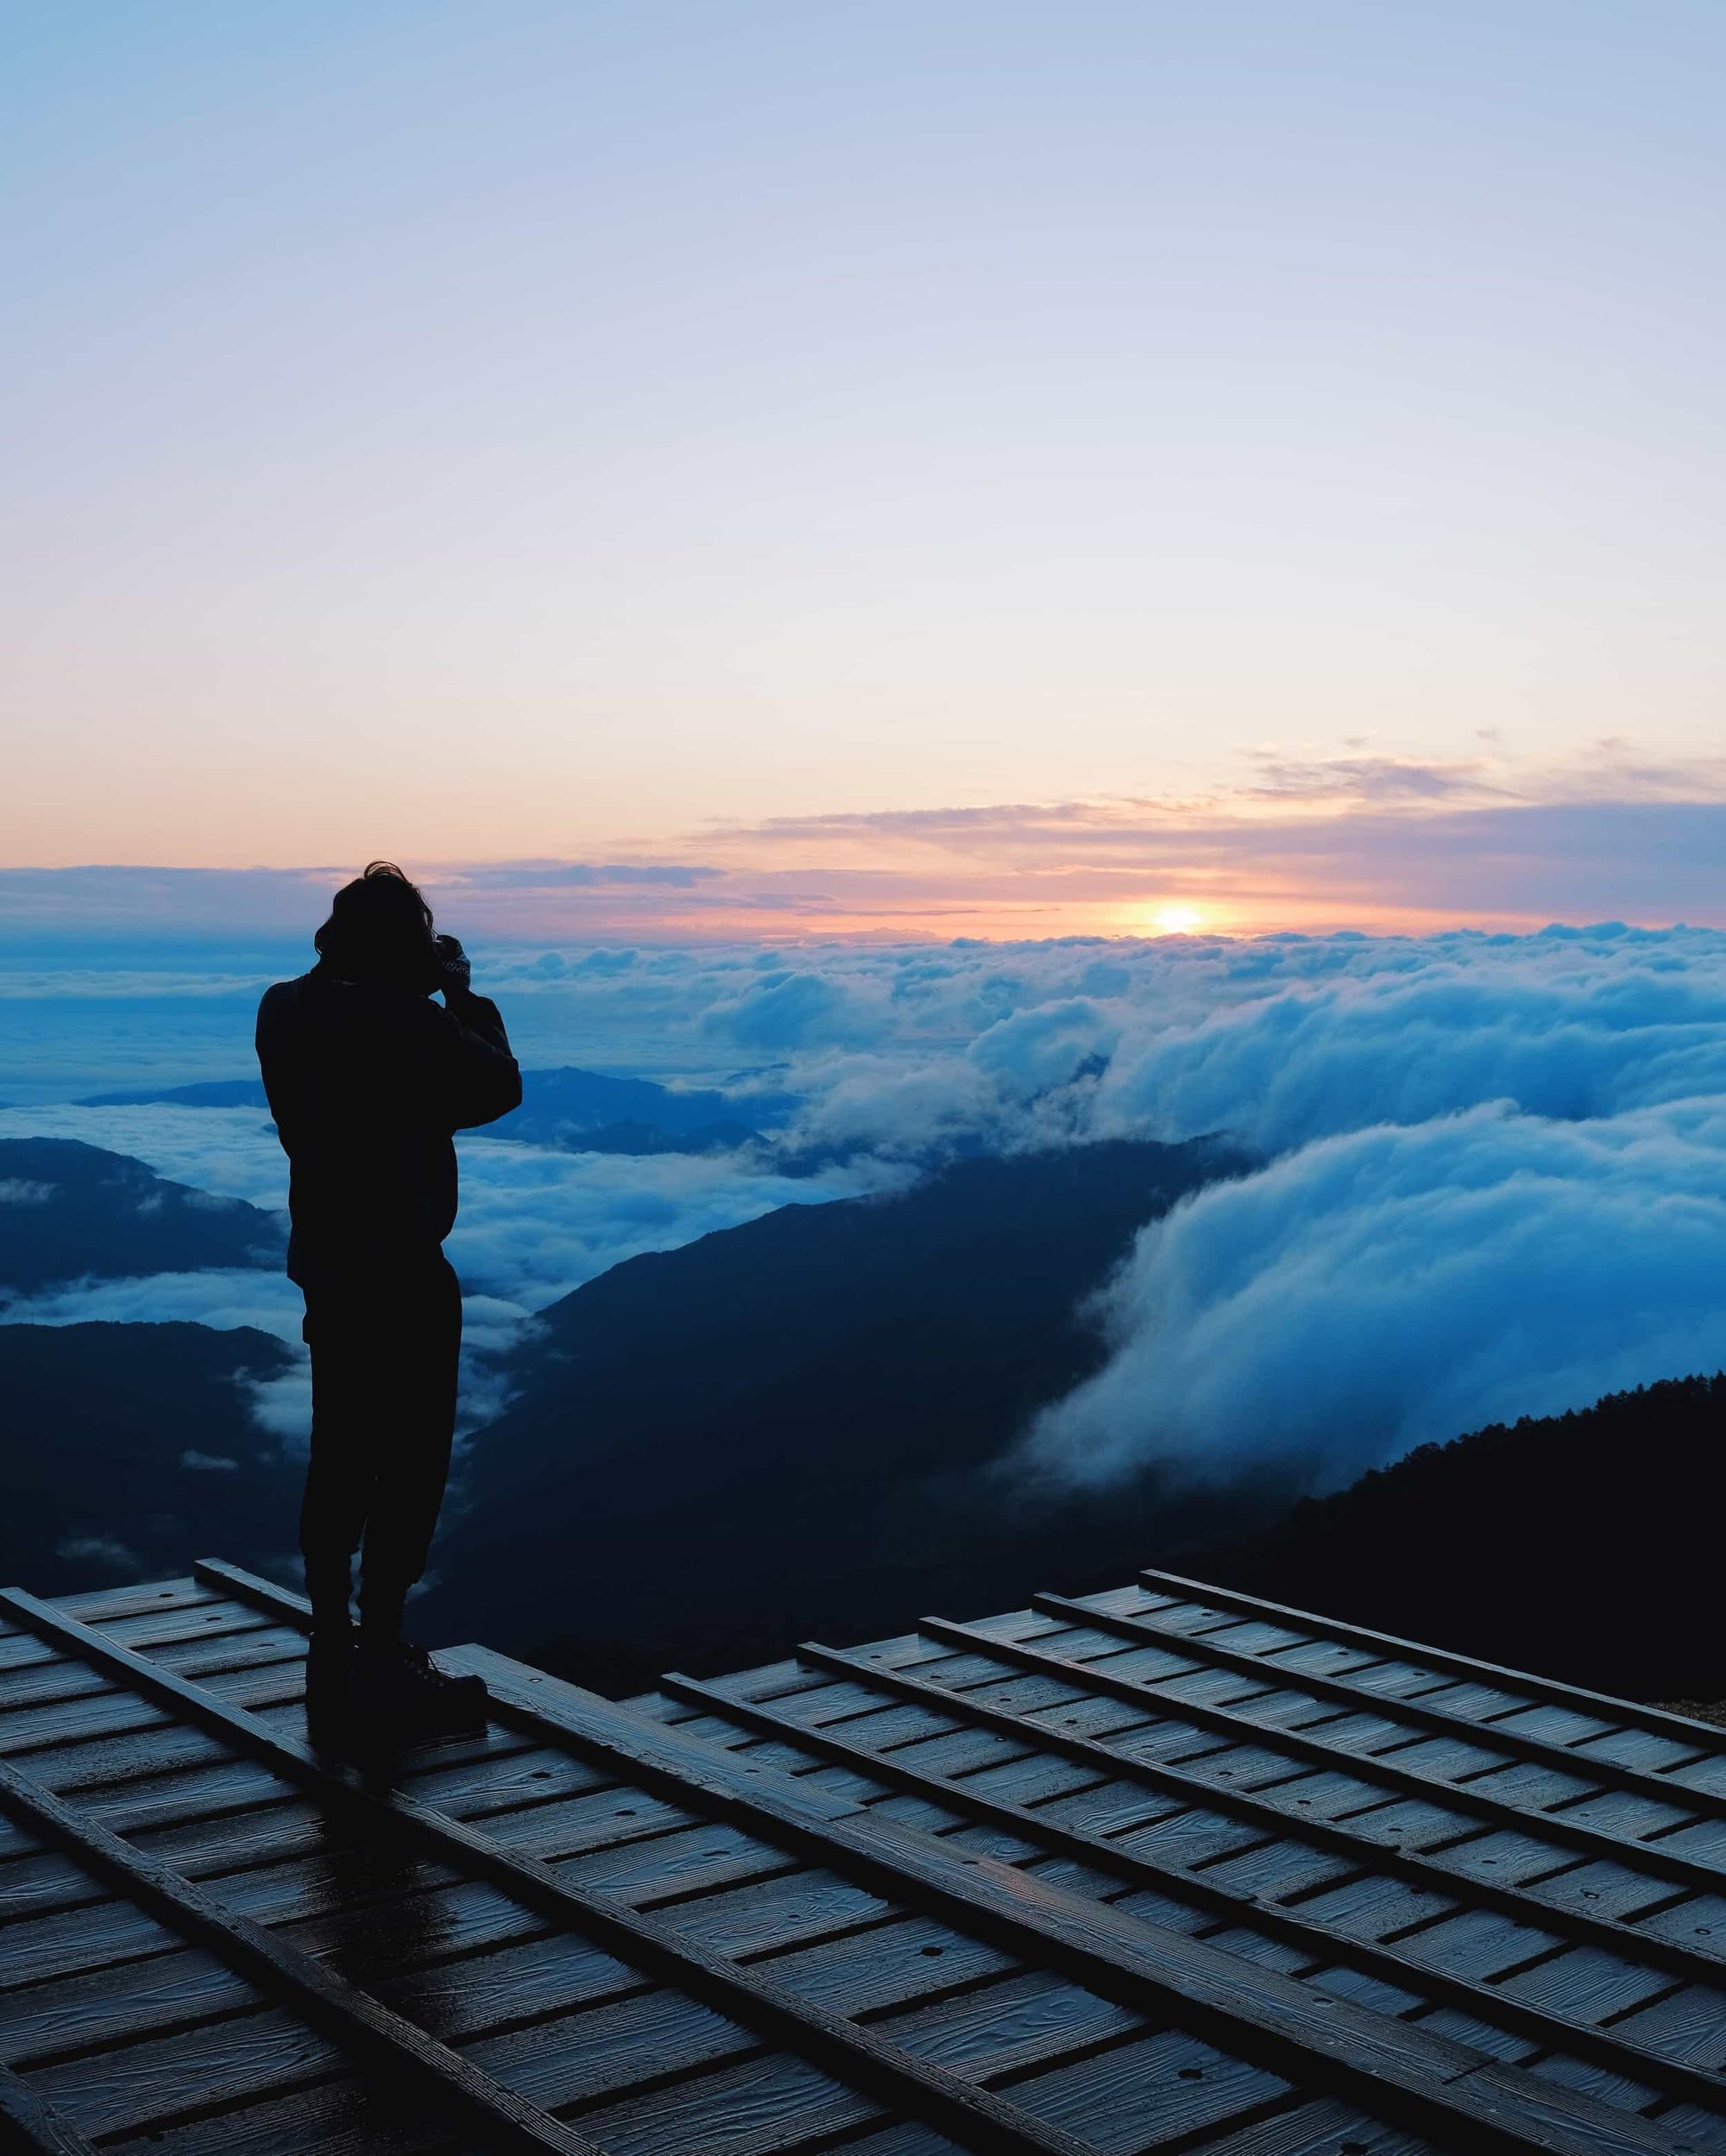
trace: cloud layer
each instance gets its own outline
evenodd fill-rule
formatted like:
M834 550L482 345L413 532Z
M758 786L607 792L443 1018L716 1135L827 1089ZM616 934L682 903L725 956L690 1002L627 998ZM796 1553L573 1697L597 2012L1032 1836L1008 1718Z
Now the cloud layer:
M790 1142L908 1159L974 1144L1005 1150L1118 1135L1229 1134L1266 1161L1260 1172L1204 1192L1144 1233L1130 1265L1099 1305L1108 1359L1099 1377L1043 1416L1026 1448L1034 1469L1096 1485L1150 1463L1222 1481L1269 1457L1303 1465L1314 1488L1489 1420L1564 1410L1624 1385L1726 1364L1726 939L1710 930L1648 931L1607 924L1520 936L1195 938L835 953L796 969L772 964L740 988L735 962L691 955L709 1035L771 1008L786 1081L806 1100Z
M818 1202L903 1182L904 1169L866 1160L794 1178L775 1173L747 1154L633 1157L574 1154L473 1135L462 1138L463 1207L447 1249L464 1283L463 1428L473 1428L501 1409L504 1398L494 1359L513 1343L534 1312L628 1257L671 1248L790 1203ZM258 1421L274 1435L302 1441L310 1420L309 1378L300 1342L300 1293L278 1268L216 1269L67 1283L3 1303L0 1321L49 1324L186 1321L222 1328L249 1325L273 1333L296 1350L294 1366L255 1388ZM272 1127L254 1110L154 1106L0 1111L0 1133L72 1137L142 1159L156 1171L198 1188L274 1208L286 1203L286 1163Z
M1095 1380L1045 1414L1028 1441L1031 1467L1095 1484L1153 1460L1216 1478L1272 1453L1306 1462L1315 1485L1489 1419L1580 1405L1613 1387L1726 1363L1726 1220L1721 1169L1726 1081L1726 933L1604 926L1512 936L1079 938L1029 943L495 949L484 968L531 1065L583 1060L801 1097L784 1142L815 1175L786 1176L770 1152L638 1158L570 1155L476 1138L463 1141L464 1209L451 1251L467 1281L475 1341L501 1340L526 1314L636 1251L669 1247L779 1205L879 1187L947 1152L1225 1132L1266 1163L1151 1227L1099 1308L1106 1362ZM284 1163L263 1119L247 1110L55 1108L0 1113L0 1131L81 1137L142 1157L161 1174L268 1206L282 1202ZM276 1328L269 1292L241 1278L192 1275L83 1291L67 1314L192 1316L230 1310ZM244 1069L247 1042L236 1033L224 1075Z
M1110 1353L1102 1372L1041 1417L1026 1447L1029 1463L1064 1479L1103 1485L1152 1462L1190 1483L1219 1485L1266 1459L1303 1466L1313 1488L1332 1487L1423 1442L1521 1415L1559 1413L1659 1377L1726 1367L1726 1104L1716 1099L1565 1124L1494 1106L1402 1126L1380 1125L1299 1147L1262 1172L1205 1192L1142 1234L1131 1260L1099 1300Z

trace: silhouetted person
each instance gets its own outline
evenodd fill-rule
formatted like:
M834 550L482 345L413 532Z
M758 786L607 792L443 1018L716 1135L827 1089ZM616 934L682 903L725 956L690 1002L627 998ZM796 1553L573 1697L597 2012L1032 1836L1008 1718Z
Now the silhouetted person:
M308 1699L314 1710L338 1701L423 1726L459 1726L484 1709L480 1680L448 1679L401 1636L405 1601L425 1565L447 1478L455 1416L462 1314L459 1283L442 1250L458 1206L453 1132L489 1122L520 1104L520 1077L496 1006L470 991L469 962L455 938L434 935L432 912L416 886L392 863L376 862L338 892L314 942L320 960L308 974L268 988L258 1009L257 1051L275 1125L291 1163L288 1273L304 1292L312 1382L311 1453L299 1532L313 1618ZM351 1560L363 1548L358 1641L350 1618Z

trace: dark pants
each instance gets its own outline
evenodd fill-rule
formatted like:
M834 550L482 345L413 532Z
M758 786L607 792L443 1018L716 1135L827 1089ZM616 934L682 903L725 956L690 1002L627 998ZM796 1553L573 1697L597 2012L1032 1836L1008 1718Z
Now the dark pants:
M363 1546L362 1615L366 1624L396 1632L407 1592L425 1570L448 1475L455 1416L462 1312L457 1277L440 1251L429 1259L305 1283L312 1385L311 1453L300 1520L300 1543L314 1615L328 1624L345 1614L352 1557Z

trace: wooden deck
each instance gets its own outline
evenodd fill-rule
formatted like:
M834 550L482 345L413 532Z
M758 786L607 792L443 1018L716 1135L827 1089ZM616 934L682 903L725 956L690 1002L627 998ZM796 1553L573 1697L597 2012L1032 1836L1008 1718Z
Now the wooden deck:
M267 1583L212 1563L188 1579L51 1603L0 1594L0 2148L228 2156L397 2156L526 2148L622 2156L939 2156L946 2151L1242 2156L1726 2152L1726 1731L1163 1576L843 1652L810 1646L787 1663L615 1705L477 1647L439 1657L486 1676L496 1708L486 1736L420 1748L369 1778L312 1749L304 1724L304 1604Z

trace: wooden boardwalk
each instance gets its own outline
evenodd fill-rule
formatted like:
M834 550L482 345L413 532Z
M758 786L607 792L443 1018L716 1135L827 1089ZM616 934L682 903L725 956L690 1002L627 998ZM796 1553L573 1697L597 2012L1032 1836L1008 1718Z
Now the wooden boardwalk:
M1726 1731L1152 1573L1127 1587L840 1652L811 1646L783 1664L615 1705L477 1647L439 1657L486 1676L496 1710L485 1736L423 1747L365 1775L313 1749L304 1724L304 1604L278 1588L213 1562L187 1579L51 1602L0 1593L0 2148L226 2156L395 2156L526 2149L632 2156L940 2156L946 2151L1321 2156L1726 2153Z

